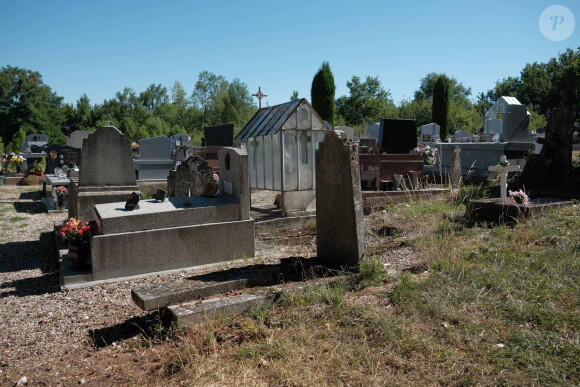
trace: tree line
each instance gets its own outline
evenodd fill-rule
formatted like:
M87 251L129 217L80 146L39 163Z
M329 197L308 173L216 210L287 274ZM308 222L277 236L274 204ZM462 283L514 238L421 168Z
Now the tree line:
M200 73L190 94L178 80L170 89L160 84L152 84L145 90L139 93L127 87L115 94L114 98L93 105L85 93L73 104L64 104L62 98L42 81L41 73L7 65L0 70L0 133L7 150L18 152L27 134L44 133L51 143L65 143L67 134L79 129L93 130L110 122L128 137L134 140L157 136L170 136L177 133L189 133L192 137L192 142L200 145L204 127L230 123L234 124L236 132L240 131L258 109L246 84L238 79L229 81L222 76L206 71ZM310 99L317 112L334 126L351 125L357 134L373 122L385 118L416 119L418 126L434 121L433 100L437 83L443 84L448 101L445 105L446 129L451 133L461 129L475 134L483 128L483 113L502 95L514 96L532 112L530 126L532 130L546 126L546 115L558 102L562 81L571 77L576 87L575 102L577 107L579 85L580 51L570 49L547 62L527 64L519 74L500 80L487 92L474 97L471 90L452 76L433 72L422 78L414 96L395 104L389 91L384 88L378 77L354 75L347 83L349 94L335 98L335 85L329 63L325 61L313 79ZM295 90L289 100L299 99Z

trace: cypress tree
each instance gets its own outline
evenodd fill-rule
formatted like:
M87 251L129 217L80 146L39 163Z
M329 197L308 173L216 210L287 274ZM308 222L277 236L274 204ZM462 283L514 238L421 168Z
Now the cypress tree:
M440 135L442 139L445 139L449 133L448 123L449 119L449 105L450 83L449 79L444 75L440 75L434 86L433 92L432 109L432 121L440 125Z
M320 115L322 119L328 121L334 128L335 112L335 89L334 78L328 62L324 62L313 79L311 90L311 99L312 105L316 112Z

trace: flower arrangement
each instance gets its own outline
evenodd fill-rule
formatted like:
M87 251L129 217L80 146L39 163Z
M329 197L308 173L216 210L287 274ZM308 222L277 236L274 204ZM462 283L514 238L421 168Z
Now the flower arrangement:
M139 146L140 145L136 142L131 142L131 149L134 150L138 150Z
M10 160L11 163L14 163L19 165L23 163L26 159L21 156L18 155L18 156L15 155L11 157Z
M6 169L6 165L8 161L8 157L4 152L2 155L0 166L0 173L4 171Z
M218 181L219 183L219 175L217 173L213 173L213 175L212 180L217 183Z
M34 172L44 172L46 168L46 158L43 156L40 161L36 160L35 160L33 165L31 169Z
M526 205L529 203L529 198L521 189L518 191L513 191L509 190L510 200L510 202L517 204L521 204Z
M414 150L417 154L421 155L421 157L425 164L430 165L434 165L436 160L437 150L436 148L431 148L430 146L426 146L422 144L419 144Z
M53 188L53 192L54 192L57 198L63 198L68 192L68 191L67 187L63 186L60 186Z
M66 242L78 245L84 244L88 244L90 240L94 233L94 226L90 225L89 221L83 222L74 218L70 218L63 226L60 230L59 235L65 243Z

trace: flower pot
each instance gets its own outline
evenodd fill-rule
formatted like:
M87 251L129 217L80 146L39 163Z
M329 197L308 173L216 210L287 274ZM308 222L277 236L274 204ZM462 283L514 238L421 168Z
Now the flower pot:
M32 172L35 174L33 175L40 176L44 175L45 172L44 171L36 170Z
M82 271L87 270L89 266L90 254L90 244L83 244L69 243L68 257L71 263L72 270L77 271Z

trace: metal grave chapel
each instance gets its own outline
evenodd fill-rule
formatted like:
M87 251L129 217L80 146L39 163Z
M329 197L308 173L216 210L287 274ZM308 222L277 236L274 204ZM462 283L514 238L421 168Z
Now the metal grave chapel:
M250 184L251 188L281 191L281 207L283 216L294 215L315 208L316 196L315 153L326 132L330 129L305 98L286 103L260 109L236 137L236 146L246 145L248 156Z

